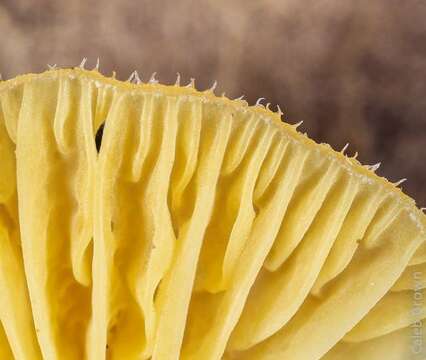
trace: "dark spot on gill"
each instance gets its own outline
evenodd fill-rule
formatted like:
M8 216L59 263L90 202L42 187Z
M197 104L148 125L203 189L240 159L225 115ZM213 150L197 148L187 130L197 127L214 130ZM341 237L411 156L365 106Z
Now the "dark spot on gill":
M158 296L159 288L160 284L159 283L154 291L153 297L153 301L155 302Z
M105 123L102 123L98 129L95 136L95 140L97 152L99 153L101 147L103 135L104 127Z

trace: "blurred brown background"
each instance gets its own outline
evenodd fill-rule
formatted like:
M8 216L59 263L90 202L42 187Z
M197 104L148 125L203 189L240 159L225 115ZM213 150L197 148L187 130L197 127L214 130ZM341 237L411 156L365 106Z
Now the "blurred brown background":
M24 72L39 72L46 68L47 63L75 67L83 57L88 57L88 65L93 66L99 56L101 60L101 71L107 74L116 69L119 78L124 79L136 68L146 81L155 70L161 82L173 82L178 71L187 82L192 77L196 78L197 88L208 88L216 79L219 83L217 93L225 92L231 97L246 96L251 104L259 97L265 97L267 102L281 105L289 122L305 121L301 128L317 141L330 143L338 150L350 141L349 153L360 152L359 160L367 164L384 162L378 173L394 181L406 176L409 180L403 184L404 191L416 198L419 206L426 206L426 149L426 0L275 0L139 1L126 0L110 1L0 0L0 71L5 79Z

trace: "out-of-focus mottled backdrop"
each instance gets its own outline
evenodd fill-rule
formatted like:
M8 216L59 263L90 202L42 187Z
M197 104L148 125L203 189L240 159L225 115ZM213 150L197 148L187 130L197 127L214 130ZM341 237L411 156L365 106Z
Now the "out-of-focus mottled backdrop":
M367 164L383 162L378 172L393 181L405 177L409 179L403 186L404 191L416 198L420 206L426 205L426 0L276 0L138 1L128 0L112 1L0 0L0 70L6 78L25 72L39 72L46 68L47 63L73 67L87 56L89 66L94 65L98 56L101 60L101 71L107 74L116 69L119 78L126 79L135 68L147 79L155 71L160 82L173 82L178 71L187 82L192 77L196 78L197 87L203 89L218 81L218 90L234 98L244 94L252 104L260 96L273 104L281 104L288 122L305 121L301 128L317 141L331 143L337 150L350 142L349 153L360 152L359 160Z

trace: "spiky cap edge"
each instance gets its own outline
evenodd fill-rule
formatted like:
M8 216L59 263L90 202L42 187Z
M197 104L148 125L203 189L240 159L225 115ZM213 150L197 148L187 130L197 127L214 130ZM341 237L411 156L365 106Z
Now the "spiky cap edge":
M223 93L220 98L214 94L215 85L207 90L202 91L195 89L195 81L192 77L189 85L181 86L179 81L172 85L160 84L155 78L155 72L148 82L141 81L138 74L134 72L126 82L115 78L115 71L110 78L99 72L99 61L93 70L84 69L85 58L79 66L72 68L58 68L52 65L46 72L24 74L8 80L0 81L0 92L10 90L19 85L43 78L55 78L59 77L78 78L90 80L98 87L113 86L116 91L135 92L144 91L169 96L183 96L189 98L197 98L203 101L231 107L236 111L245 112L249 111L255 114L266 123L275 125L282 132L283 136L294 142L302 143L313 151L318 151L331 160L337 161L349 174L360 178L361 182L368 183L378 182L384 189L408 210L412 219L418 226L422 235L426 234L426 216L423 212L424 208L417 208L415 200L407 195L398 187L405 179L393 183L384 177L375 174L379 164L371 165L362 165L357 159L358 152L352 158L345 155L346 146L339 152L335 150L327 143L318 143L308 137L306 133L302 133L297 130L300 123L293 125L285 122L282 117L283 113L278 105L276 112L270 110L269 103L266 107L260 103L263 98L259 98L255 105L249 105L243 98L229 99ZM180 73L177 77L180 81Z

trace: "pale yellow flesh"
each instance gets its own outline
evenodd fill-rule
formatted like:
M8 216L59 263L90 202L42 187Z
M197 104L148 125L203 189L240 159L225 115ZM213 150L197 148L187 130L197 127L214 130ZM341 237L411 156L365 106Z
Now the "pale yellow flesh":
M395 284L392 288L392 291L415 290L421 290L426 288L426 277L423 275L426 274L426 262L416 265L408 266Z
M416 322L421 321L426 317L426 305L423 300L426 294L425 290L420 290L415 294L411 291L392 292L385 295L376 305L350 332L346 334L343 340L349 342L360 342L387 334Z
M13 360L13 354L10 348L8 341L8 339L1 324L0 325L0 358L6 360Z
M426 334L421 324L415 324L417 325L408 327L398 330L386 335L359 343L350 343L340 342L321 359L323 360L412 360L424 360L426 356L426 349L424 346L426 339Z
M423 292L425 280L425 217L400 190L366 170L355 161L307 139L269 111L178 86L126 84L78 69L54 71L0 84L0 359L126 359L292 359L302 360L337 359L350 349L352 359L371 350L373 344L381 344L376 356L393 356L383 344L400 338L409 325L425 316L423 307L415 317L406 316L413 293ZM95 135L101 123L105 123L101 149L96 152ZM408 345L399 340L393 348L403 353ZM424 275L413 283L409 279L413 273Z

